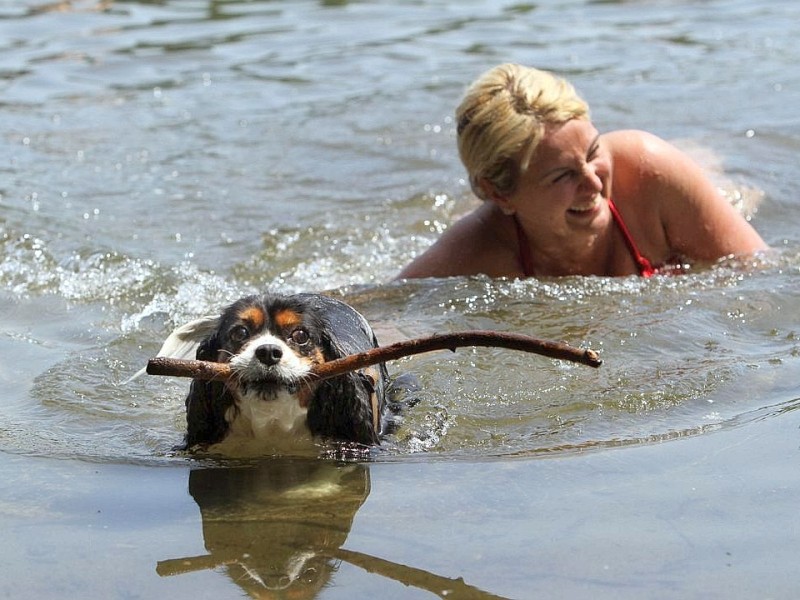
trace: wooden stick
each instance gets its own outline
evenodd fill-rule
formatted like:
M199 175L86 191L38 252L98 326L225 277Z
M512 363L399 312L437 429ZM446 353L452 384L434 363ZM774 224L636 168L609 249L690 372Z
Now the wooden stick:
M588 349L579 349L563 343L542 340L521 334L491 331L465 331L457 333L441 334L403 341L313 366L307 376L316 379L325 379L387 361L417 354L446 349L453 351L460 347L500 347L543 355L549 357L578 363L597 368L603 363L596 351ZM165 357L157 357L148 361L147 374L183 377L206 380L225 380L232 376L232 370L229 364L194 360L184 360Z
M146 372L151 375L158 375L180 377L188 377L201 380L225 380L231 377L233 373L229 363L217 363L208 361L181 359L165 357L156 357L148 361Z

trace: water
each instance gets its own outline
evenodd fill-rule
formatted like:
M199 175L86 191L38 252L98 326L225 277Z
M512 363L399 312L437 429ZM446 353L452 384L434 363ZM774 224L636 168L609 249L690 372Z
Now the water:
M790 1L466 2L107 1L40 2L0 1L0 334L0 449L3 592L12 597L229 597L285 585L290 574L305 597L427 597L451 588L451 597L793 597L798 587L797 459L800 395L800 215L797 199L800 8ZM599 129L645 128L696 151L732 200L760 201L752 222L774 251L758 260L718 265L670 278L574 278L499 282L481 278L390 283L392 275L473 204L456 155L452 111L465 85L486 68L509 59L564 73L590 102ZM606 362L597 370L503 350L481 349L423 355L391 364L392 372L412 371L423 383L421 402L369 463L276 459L252 465L223 465L190 459L171 450L182 436L185 381L150 377L122 384L153 355L171 328L263 288L285 291L329 291L351 302L371 320L383 343L443 331L489 327L595 348Z

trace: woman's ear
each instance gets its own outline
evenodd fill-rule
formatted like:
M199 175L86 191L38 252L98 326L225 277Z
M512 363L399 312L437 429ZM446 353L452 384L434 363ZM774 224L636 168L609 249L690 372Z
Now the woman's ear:
M487 178L480 178L477 183L483 198L492 202L506 215L513 215L516 211L516 210L506 194L501 194L493 184Z

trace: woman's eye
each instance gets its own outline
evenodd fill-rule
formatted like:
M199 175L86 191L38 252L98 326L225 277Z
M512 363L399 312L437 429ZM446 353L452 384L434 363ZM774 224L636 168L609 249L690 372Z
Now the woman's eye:
M236 343L240 343L246 340L249 336L249 331L244 325L239 325L231 329L229 336L231 340Z
M291 341L299 345L304 345L309 342L310 337L307 331L303 329L295 329L290 336Z
M572 171L570 170L566 171L565 171L553 179L553 183L557 183L565 180L572 175Z

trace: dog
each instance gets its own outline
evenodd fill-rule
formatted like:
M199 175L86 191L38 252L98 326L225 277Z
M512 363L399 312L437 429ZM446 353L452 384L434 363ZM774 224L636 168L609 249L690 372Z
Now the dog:
M158 356L188 357L191 349L196 348L196 359L230 364L234 376L225 382L193 380L185 402L187 430L182 450L202 450L229 455L246 455L281 452L312 447L321 439L370 446L377 445L391 427L392 417L387 394L390 385L385 363L320 381L308 377L311 366L377 347L378 341L368 321L350 305L325 295L306 293L290 295L267 294L243 297L226 308L220 316L202 318L176 330L165 342Z

